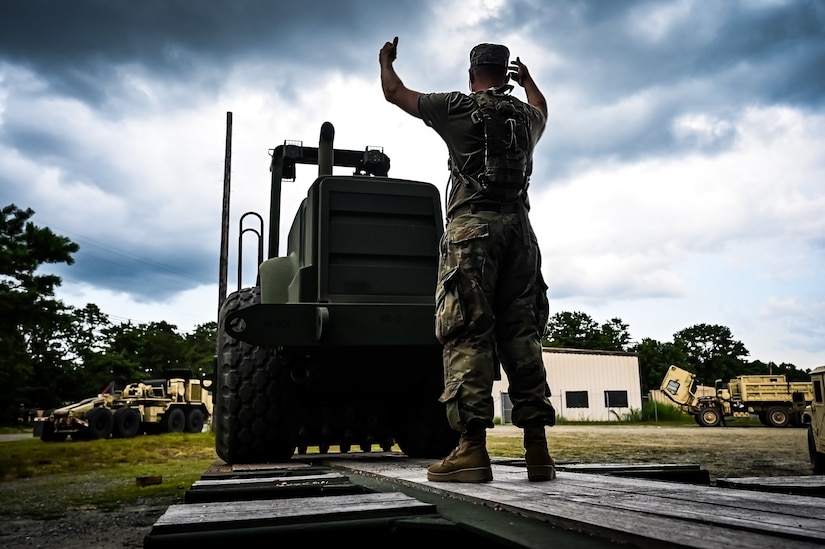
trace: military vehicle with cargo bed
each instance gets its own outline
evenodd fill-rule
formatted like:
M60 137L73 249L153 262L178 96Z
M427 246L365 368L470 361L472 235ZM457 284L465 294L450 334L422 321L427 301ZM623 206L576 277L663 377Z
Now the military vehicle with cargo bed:
M157 434L167 432L201 432L212 413L211 380L196 379L189 369L170 369L163 372L164 377L129 384L121 391L114 391L114 382L97 396L46 411L34 419L33 435L45 442L57 442L66 440L70 435L73 440L90 440L114 438L132 438L142 434Z
M813 385L809 382L789 382L783 374L751 375L741 375L727 380L715 380L715 395L700 395L698 380L695 374L671 364L666 372L660 387L664 394L681 407L683 411L692 415L700 426L713 427L726 424L726 419L747 418L753 415L757 417L763 425L773 427L804 426L806 409L811 403L813 396Z
M814 396L810 406L807 438L809 457L815 475L825 475L825 365L813 369L810 373Z
M374 444L388 452L395 444L410 457L442 458L457 444L458 434L449 427L444 406L438 399L443 390L442 348L434 336L434 300L439 240L444 232L440 196L433 184L387 177L391 160L380 149L350 150L333 148L334 128L329 122L322 124L318 148L287 141L271 151L271 184L267 259L263 259L263 218L251 211L241 217L240 236L253 229L243 229L244 216L255 214L261 222L257 286L241 288L241 251L239 255L238 290L224 297L219 310L214 417L217 456L229 464L285 461L316 446L322 454L337 446L340 452L371 451ZM278 256L282 180L296 180L297 164L318 165L318 174L296 212L287 239L286 254ZM353 175L332 175L334 166L354 169ZM226 195L223 222L228 222Z

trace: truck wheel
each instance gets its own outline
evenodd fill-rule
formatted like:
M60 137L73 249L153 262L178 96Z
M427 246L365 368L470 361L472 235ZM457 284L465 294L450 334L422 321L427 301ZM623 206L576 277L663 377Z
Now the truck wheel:
M813 468L813 473L818 475L825 474L825 453L817 451L812 425L809 424L807 438L810 461Z
M162 422L163 424L163 430L170 433L177 433L184 432L186 425L186 419L184 411L180 408L173 408L167 412Z
M290 380L288 369L273 349L249 345L226 334L224 327L225 318L232 311L260 302L260 288L243 289L228 296L220 310L217 340L216 389L214 395L213 425L218 456L228 464L280 462L289 461L296 450L298 439L297 421L294 417L296 406L294 400L295 383Z
M139 411L133 408L120 408L114 412L114 424L112 434L114 438L133 438L137 436L140 430L141 424L141 420Z
M392 434L401 451L409 457L418 458L440 459L448 455L458 444L460 434L449 425L445 405L437 400L443 391L443 376L441 347L419 353L407 353L407 358L403 365L399 364L399 371L418 372L417 378L406 380L407 386L403 398L397 399L393 407L393 419ZM430 367L429 371L424 370L425 365ZM385 440L383 446L388 445Z
M719 412L716 408L708 407L703 407L696 416L700 425L704 427L714 427L719 425L721 421L721 417Z
M83 438L88 440L103 439L109 438L112 433L114 421L112 412L105 408L94 408L87 413L85 418L88 422L88 426L85 431Z
M197 408L190 409L186 416L186 426L185 431L189 433L200 433L203 429L205 421L205 417L203 411Z
M787 409L779 406L768 408L767 415L768 424L773 427L783 427L787 426L790 420L790 415Z

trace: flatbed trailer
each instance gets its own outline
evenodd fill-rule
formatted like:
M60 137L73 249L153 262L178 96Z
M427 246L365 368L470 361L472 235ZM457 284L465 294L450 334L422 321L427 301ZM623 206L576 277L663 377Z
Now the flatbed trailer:
M426 481L427 461L392 452L369 453L297 455L289 463L229 466L218 461L185 493L184 503L169 507L144 539L144 548L167 547L204 541L280 544L295 542L303 544L380 541L395 547L424 543L478 543L480 547L501 548L576 547L707 547L708 539L720 546L802 549L825 546L825 476L810 476L778 479L718 479L712 487L707 472L694 465L592 465L560 464L555 482L528 483L522 459L493 458L494 481L482 484L436 483Z

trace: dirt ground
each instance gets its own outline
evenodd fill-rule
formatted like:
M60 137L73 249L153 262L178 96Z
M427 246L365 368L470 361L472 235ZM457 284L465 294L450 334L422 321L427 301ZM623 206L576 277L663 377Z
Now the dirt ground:
M812 474L807 449L807 429L795 428L780 429L754 426L706 428L691 425L682 427L634 426L627 425L602 426L561 425L547 429L551 453L558 462L598 463L607 464L655 463L696 464L709 471L712 480L728 477L791 476ZM143 547L143 538L172 501L149 501L108 512L94 509L74 509L49 520L34 520L29 518L5 515L0 522L0 547L11 549L24 548L98 549ZM514 448L520 441L521 431L511 426L497 426L487 434L490 454L513 457ZM22 498L43 488L35 480L27 479L0 484L0 498L13 497ZM563 483L563 473L558 481Z

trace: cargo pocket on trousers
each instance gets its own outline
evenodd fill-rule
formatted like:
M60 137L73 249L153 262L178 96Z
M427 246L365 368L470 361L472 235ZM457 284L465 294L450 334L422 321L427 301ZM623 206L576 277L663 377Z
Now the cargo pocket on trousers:
M550 313L548 295L547 297L548 287L540 271L539 270L536 282L535 312L540 336L543 336L547 328Z
M455 334L465 327L465 318L458 289L459 279L459 268L457 267L447 271L439 282L436 294L436 337L442 345Z
M446 382L445 388L442 394L439 398L439 402L446 404L446 412L449 424L456 430L462 431L463 424L461 420L459 409L457 402L457 397L463 381Z

